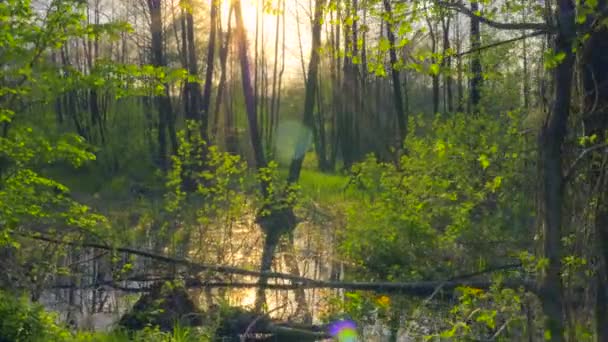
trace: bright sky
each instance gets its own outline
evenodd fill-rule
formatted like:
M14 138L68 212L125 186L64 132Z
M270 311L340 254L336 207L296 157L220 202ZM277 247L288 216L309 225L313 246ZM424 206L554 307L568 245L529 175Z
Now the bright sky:
M285 67L284 79L295 79L302 78L302 71L300 57L300 48L298 39L298 22L297 18L299 15L299 26L304 59L308 61L311 45L311 39L309 19L309 0L285 0L286 10L286 16L285 21L286 25L285 32L286 37L285 42L286 46ZM269 72L272 73L272 64L274 57L274 53L276 26L276 16L272 14L264 13L260 10L259 24L260 36L258 43L261 45L261 32L264 31L264 46L259 46L258 54L265 53L269 68ZM256 21L256 7L261 7L263 2L268 0L242 0L242 10L244 22L247 30L248 39L250 43L250 57L254 58L254 52ZM230 0L222 0L222 7L223 20L226 24L230 4ZM279 37L279 52L278 58L281 62L282 39L280 35ZM277 8L279 0L271 0L273 8ZM284 31L281 26L279 30L279 35ZM235 23L233 18L232 25ZM282 18L280 23L282 26Z

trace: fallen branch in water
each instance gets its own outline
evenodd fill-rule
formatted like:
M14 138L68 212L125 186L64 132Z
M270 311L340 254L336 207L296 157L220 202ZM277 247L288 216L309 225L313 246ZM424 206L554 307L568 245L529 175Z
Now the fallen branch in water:
M448 280L442 281L392 282L344 282L317 280L278 272L262 272L247 270L230 266L222 266L197 263L184 259L171 257L126 247L116 247L97 243L66 241L40 235L32 235L18 234L24 237L32 239L51 243L101 249L140 256L167 263L186 267L191 272L213 272L236 275L259 277L264 276L269 278L289 280L292 284L267 284L267 289L287 290L321 288L371 291L382 293L394 293L415 296L427 296L434 293L439 288L446 290L452 290L463 286L486 289L492 286L493 282L485 280L465 280L482 274L521 267L521 264L513 264L496 266L482 271L459 276L452 277ZM207 281L194 278L185 278L186 287L192 288L199 287L230 288L255 288L259 286L259 282L231 282ZM118 284L123 281L142 282L150 282L177 279L174 277L165 277L129 279L97 283L87 286L109 286L121 290L131 292L145 292L148 288L142 287L130 287ZM522 287L529 291L535 292L537 283L526 280L508 280L502 283L504 287L517 288Z

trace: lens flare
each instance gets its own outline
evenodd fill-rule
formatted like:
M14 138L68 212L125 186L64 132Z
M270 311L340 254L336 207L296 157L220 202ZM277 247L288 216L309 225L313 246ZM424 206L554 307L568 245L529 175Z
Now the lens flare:
M276 157L279 162L284 165L289 165L293 157L302 157L306 152L306 147L308 147L312 139L312 132L299 122L294 120L286 120L281 122L280 122L277 128L277 133L275 141L275 145ZM300 146L298 146L298 142L304 136L308 141Z
M357 341L357 334L356 325L354 322L347 320L341 320L331 324L329 328L329 332L331 336L335 338L339 342L353 342Z

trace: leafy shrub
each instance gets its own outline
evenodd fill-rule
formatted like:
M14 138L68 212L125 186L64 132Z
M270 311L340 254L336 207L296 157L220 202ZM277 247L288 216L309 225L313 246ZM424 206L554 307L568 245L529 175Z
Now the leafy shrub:
M59 341L65 341L70 339L71 335L66 328L57 323L56 315L45 311L43 307L37 304L33 304L24 296L16 296L0 290L0 341L5 342L33 342L42 341L46 342Z
M531 165L523 136L519 133L517 112L498 117L483 115L477 117L464 114L454 114L449 120L439 117L430 124L419 118L411 120L412 131L427 131L424 135L411 134L406 141L406 154L402 157L398 166L378 161L373 156L354 166L351 188L360 194L360 200L352 204L347 213L347 228L342 236L341 251L359 266L358 270L370 278L417 280L443 277L450 274L454 268L478 267L489 260L509 257L506 252L531 241L525 237L531 222L533 204L530 198L525 198L523 189L534 184L522 171ZM502 248L496 249L487 241L501 241Z

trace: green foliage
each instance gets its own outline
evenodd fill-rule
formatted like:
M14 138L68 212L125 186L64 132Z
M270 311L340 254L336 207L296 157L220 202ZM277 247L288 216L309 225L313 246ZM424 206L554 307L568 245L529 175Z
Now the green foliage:
M357 292L347 292L343 296L329 296L327 300L326 311L321 316L322 321L327 322L334 322L343 319L348 319L357 322L359 326L372 325L377 321L385 321L389 318L389 314L392 306L392 298L385 295L380 295L364 292Z
M257 196L261 210L260 212L260 216L267 216L273 211L279 211L291 208L297 203L300 186L296 184L289 184L280 172L278 163L271 161L266 168L260 168L256 176L260 184L265 185L265 192L259 190Z
M544 65L545 69L550 70L556 68L565 59L566 55L564 52L562 52L556 53L553 49L549 48L544 54Z
M239 156L220 151L216 146L210 146L201 138L199 125L189 121L187 129L179 132L178 137L180 143L177 155L172 157L172 166L167 175L165 201L165 209L170 217L164 222L181 222L185 223L167 230L167 238L187 245L195 232L200 240L213 245L223 242L215 240L206 241L207 235L213 232L213 227L218 224L222 225L238 220L245 215L248 206L246 194L246 165Z
M391 164L379 162L371 156L364 162L355 166L351 185L363 195L361 200L352 204L347 213L347 228L342 237L341 251L362 268L362 272L375 279L430 279L455 267L479 267L480 261L500 256L507 257L506 252L483 244L495 240L505 241L503 245L526 243L525 232L531 221L533 203L522 195L527 182L521 171L530 156L524 153L524 140L517 130L519 119L515 112L501 118L475 117L463 114L456 114L447 120L439 117L429 125L420 118L411 121L413 131L427 131L423 136L411 135L406 142L407 154L401 158L399 168ZM520 231L522 240L517 240L515 230Z
M456 341L473 339L476 340L510 340L509 331L514 328L518 332L525 331L522 303L524 296L522 292L501 288L499 282L487 291L468 287L462 287L457 290L459 292L458 303L450 312L449 328L435 335L426 336L428 340L437 337Z
M21 124L21 118L14 108L15 102L30 100L36 97L45 96L44 80L49 76L44 68L38 69L34 68L46 48L62 46L70 34L81 34L79 23L82 18L82 8L75 1L54 2L48 12L43 25L38 25L40 19L33 10L29 1L10 1L0 3L0 16L10 16L9 20L3 21L0 39L0 45L11 52L2 56L4 66L0 72L0 79L13 81L3 83L0 92L7 95L1 104L2 108L3 134L0 138L0 231L2 237L0 243L18 247L18 242L10 235L16 231L31 231L27 226L33 224L37 225L36 233L52 232L59 228L72 228L92 232L104 221L103 217L90 213L87 207L79 204L68 196L68 188L43 174L44 166L61 162L67 162L77 167L95 158L81 137L67 134L52 142L41 132L36 131L26 125Z
M172 157L172 167L168 175L166 186L170 190L166 196L166 207L169 212L173 212L179 209L188 195L184 188L184 182L192 182L195 190L193 194L201 198L197 216L201 220L207 220L217 216L224 210L237 209L242 206L244 201L243 192L246 167L239 156L219 151L217 146L209 146L201 139L199 126L193 122L188 122L188 129L179 132L178 137L180 144L178 154ZM199 222L204 224L209 222Z
M0 291L0 340L4 341L25 342L41 342L66 341L70 339L71 335L65 328L57 324L55 316L45 311L42 306L30 303L26 297L22 296L15 296L14 294Z
M156 327L149 327L140 331L131 333L120 330L108 333L94 332L71 332L64 326L58 323L58 319L55 314L45 311L41 305L31 303L26 297L0 291L0 340L15 342L137 342L188 342L211 341L212 331L208 329L199 329L185 328L177 324L171 332L162 332Z

